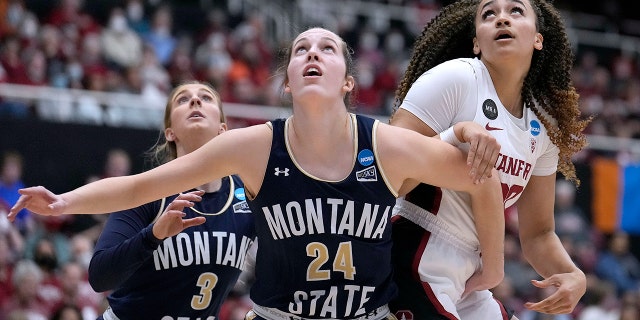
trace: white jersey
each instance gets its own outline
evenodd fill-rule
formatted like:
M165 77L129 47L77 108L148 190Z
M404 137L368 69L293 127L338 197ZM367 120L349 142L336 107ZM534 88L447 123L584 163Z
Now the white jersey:
M512 206L518 199L532 175L546 176L555 173L557 169L559 149L549 139L547 131L533 111L524 107L523 118L517 118L508 112L498 97L486 66L478 59L472 58L463 58L445 62L429 70L419 77L408 92L400 107L412 113L437 132L441 132L458 122L472 120L486 128L502 146L495 167L499 173L502 186L505 208ZM469 194L441 189L441 197L435 197L433 206L426 208L434 215L438 225L444 225L449 232L474 245L478 245L478 238L473 219ZM407 212L416 210L406 199L399 198L395 212L415 222L414 215ZM468 150L468 144L463 144L461 148ZM428 226L416 222L431 232Z

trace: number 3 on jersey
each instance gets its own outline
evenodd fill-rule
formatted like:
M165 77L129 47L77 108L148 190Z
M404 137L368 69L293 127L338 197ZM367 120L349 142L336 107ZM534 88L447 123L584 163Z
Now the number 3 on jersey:
M218 282L218 278L216 274L207 272L200 275L198 279L196 284L200 289L200 295L193 295L191 302L191 307L195 310L202 310L208 307L212 300L212 292Z
M307 272L307 281L315 281L330 280L331 270L321 269L330 258L328 248L323 243L313 242L307 245L306 249L308 257L315 257L308 267ZM352 253L351 242L341 242L338 248L333 263L333 272L342 272L346 280L353 280L356 272L353 262Z

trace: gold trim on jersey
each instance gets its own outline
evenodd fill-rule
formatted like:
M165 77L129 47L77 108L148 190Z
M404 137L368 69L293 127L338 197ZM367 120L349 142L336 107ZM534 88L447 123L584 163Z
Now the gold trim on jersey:
M221 214L227 210L231 204L234 196L234 192L235 188L233 177L229 176L228 177L230 181L229 185L229 195L227 200L224 206L218 212L214 213L208 213L202 212L193 207L189 207L191 210L201 215L215 216Z
M298 162L297 162L292 150L289 139L288 131L292 117L287 118L285 122L284 131L284 138L287 151L291 160L296 167L305 175L315 180L326 182L335 183L343 181L349 177L355 166L357 160L358 146L358 131L357 124L356 115L352 113L348 113L349 119L350 128L352 133L353 149L353 154L352 165L351 169L347 174L347 175L339 180L329 180L320 178L304 170Z

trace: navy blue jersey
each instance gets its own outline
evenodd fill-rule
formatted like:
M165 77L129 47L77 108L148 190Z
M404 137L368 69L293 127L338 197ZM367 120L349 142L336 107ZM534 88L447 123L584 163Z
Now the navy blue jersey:
M115 290L108 297L109 304L119 319L157 319L212 320L216 317L224 300L236 281L244 264L245 254L255 238L254 217L246 203L243 185L240 178L222 178L222 186L218 192L205 193L193 208L185 208L186 218L205 216L207 221L202 225L191 227L175 236L159 241L152 234L152 222L177 195L149 203L136 208L111 214L97 244L89 269L90 282L96 291Z
M394 192L388 187L378 164L374 140L377 121L370 118L352 115L353 127L357 137L353 168L350 174L342 181L325 181L312 176L298 167L286 141L286 121L281 119L272 122L273 132L271 152L262 185L255 199L248 201L250 207L256 215L256 227L260 241L256 264L256 280L251 289L251 298L256 304L307 318L327 318L348 319L364 315L386 304L396 294L396 287L392 280L390 218L396 199Z

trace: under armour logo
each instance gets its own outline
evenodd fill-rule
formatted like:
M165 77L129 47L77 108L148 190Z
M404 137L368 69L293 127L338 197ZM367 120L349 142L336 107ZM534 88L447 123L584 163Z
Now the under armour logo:
M289 176L289 168L285 168L284 170L280 170L280 168L276 166L274 174L275 176L279 176L280 174L284 174L284 176Z

